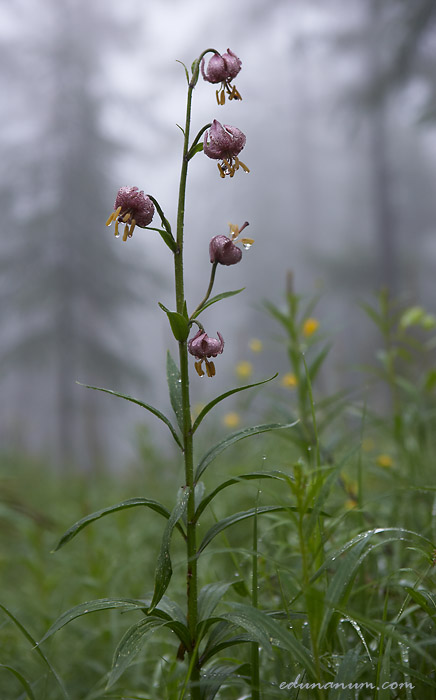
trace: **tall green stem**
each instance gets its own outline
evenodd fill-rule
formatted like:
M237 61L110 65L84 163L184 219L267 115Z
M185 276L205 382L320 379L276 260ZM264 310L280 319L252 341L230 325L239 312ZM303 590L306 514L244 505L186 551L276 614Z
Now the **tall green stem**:
M190 404L188 359L187 340L179 342L179 352L183 416L183 439L186 485L189 489L189 498L187 508L187 596L188 624L191 640L191 647L188 651L191 662L196 648L197 608L198 591L197 576L197 554L195 508L193 449L193 441ZM176 307L178 313L183 314L185 305L184 284L183 251L185 203L188 161L189 139L193 85L189 83L187 101L183 156L180 180L177 219L177 249L174 255ZM191 677L191 700L198 700L200 696L199 680L200 676L196 660L193 661Z

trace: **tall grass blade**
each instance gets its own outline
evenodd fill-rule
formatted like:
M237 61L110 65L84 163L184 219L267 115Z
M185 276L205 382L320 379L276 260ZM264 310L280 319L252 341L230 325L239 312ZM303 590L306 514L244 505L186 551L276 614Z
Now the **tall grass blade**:
M67 692L61 679L43 652L38 646L36 641L24 626L4 605L0 604L0 609L12 620L15 625L21 632L34 649L55 679L61 691L63 696L66 700L70 700L70 696Z
M0 669L2 669L9 672L17 678L24 690L26 694L26 700L36 700L35 696L29 683L19 671L13 667L4 664L0 664Z

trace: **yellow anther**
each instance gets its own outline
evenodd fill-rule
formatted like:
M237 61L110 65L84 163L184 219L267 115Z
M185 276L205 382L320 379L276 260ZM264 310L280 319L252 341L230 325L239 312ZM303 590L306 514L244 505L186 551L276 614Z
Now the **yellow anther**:
M243 238L239 240L241 241L241 243L245 246L251 247L253 245L254 241L254 239L250 238Z
M135 229L136 223L135 219L132 219L130 229L129 237L132 237L134 229Z
M233 224L229 224L230 229L231 239L234 240L238 237L239 233L239 228L238 226Z
M106 226L110 226L111 224L114 219L114 213L113 211L107 220L106 225Z
M224 171L221 166L220 163L217 163L217 166L219 170L220 176L221 178L225 178L225 174Z
M125 224L128 221L131 215L129 212L125 214L122 220Z
M123 237L122 241L126 241L129 234L129 227L127 223L125 226Z
M238 160L239 165L240 165L245 172L248 173L250 172L250 170L242 161Z
M235 99L238 100L242 100L242 98L240 94L235 86L232 86L232 90L230 91L229 92L229 100Z
M220 97L220 104L223 105L225 104L225 93L224 89L222 89Z
M114 233L117 238L119 235L118 225L119 226L118 218L115 222L115 231Z
M218 90L216 90L216 96L217 104L220 105L220 95Z
M213 362L206 359L205 361L206 367L206 372L208 377L212 377L215 376L216 372L215 367Z
M202 368L202 360L195 362L194 365L197 373L201 378L205 374Z

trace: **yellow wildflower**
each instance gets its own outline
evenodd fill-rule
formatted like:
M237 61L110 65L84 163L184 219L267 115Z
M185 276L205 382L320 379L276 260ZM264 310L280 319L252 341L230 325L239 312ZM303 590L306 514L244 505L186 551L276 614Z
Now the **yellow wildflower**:
M223 423L226 427L231 428L237 428L240 423L240 417L238 413L234 412L230 412L226 414L225 414L222 420Z
M350 510L354 508L358 505L357 500L354 499L354 498L350 498L346 500L344 505L347 510Z
M378 465L385 468L389 468L393 466L393 460L391 456L387 454L381 454L377 457L376 461Z
M309 337L315 333L315 332L318 328L320 324L318 320L314 318L310 318L306 319L303 325L302 332L305 337Z
M375 446L374 440L371 438L364 438L362 441L362 450L366 452L369 452L373 450Z
M235 370L236 374L240 379L244 379L248 378L252 375L253 369L252 365L250 362L246 361L241 361L236 365Z
M282 377L281 381L281 385L284 387L289 388L293 388L297 386L298 382L297 377L292 373L287 373Z
M255 338L251 340L250 339L249 346L250 350L255 353L257 353L261 352L263 348L263 344L261 340Z
M192 408L191 414L191 418L194 419L199 415L205 406L205 404L203 403L198 402L197 404L196 402Z

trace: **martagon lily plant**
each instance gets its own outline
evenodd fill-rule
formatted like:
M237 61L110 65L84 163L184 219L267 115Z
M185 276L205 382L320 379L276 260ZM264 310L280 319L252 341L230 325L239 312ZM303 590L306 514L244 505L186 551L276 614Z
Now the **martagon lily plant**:
M91 386L87 387L118 396L140 406L165 424L183 459L185 477L171 509L149 497L136 497L102 509L83 518L67 530L58 543L56 550L68 543L84 528L100 518L125 509L141 507L152 510L166 521L154 576L154 588L147 599L114 598L89 601L78 605L60 616L44 636L40 644L66 624L80 616L105 609L135 612L137 618L119 642L107 680L107 689L122 683L121 677L156 627L168 628L178 637L178 649L175 655L180 663L180 686L175 697L202 700L215 697L220 686L236 675L244 677L253 699L260 698L260 646L271 652L271 641L282 640L281 645L286 648L285 637L280 624L257 607L257 516L262 513L286 509L277 505L258 505L241 513L230 514L199 535L199 519L221 491L245 480L283 479L281 472L253 472L227 479L208 493L202 479L213 460L229 446L245 438L271 430L292 427L288 424L264 424L245 428L226 436L199 457L195 453L194 437L204 419L217 404L233 394L271 381L274 377L244 386L239 386L212 398L193 421L191 415L189 355L193 356L196 375L212 378L216 373L214 361L224 350L224 336L210 337L199 319L211 305L239 293L241 289L212 295L218 265L230 266L241 262L243 255L238 243L248 250L254 239L239 236L249 224L231 225L229 235L215 234L209 242L210 280L204 297L190 313L184 289L184 215L188 168L196 155L202 153L218 161L219 177L234 176L239 169L250 172L238 157L247 142L240 128L221 124L215 119L201 128L191 141L191 111L193 92L201 74L206 82L222 85L216 94L218 105L224 104L226 95L231 100L241 100L240 94L232 83L241 68L241 61L230 49L222 55L214 49L206 49L193 63L190 71L184 66L187 83L186 121L183 130L183 148L175 232L158 201L135 186L124 186L119 189L113 210L106 223L115 225L115 236L127 241L134 235L140 244L138 228L158 232L169 249L174 261L175 309L158 304L167 316L178 350L176 361L169 351L167 357L167 381L174 419L170 419L157 408L138 399L107 389ZM252 591L250 605L221 600L232 588L234 581L220 581L200 587L199 574L201 555L218 534L235 523L250 518L254 521ZM183 540L186 550L186 610L166 595L172 576L170 545L174 532ZM238 642L242 658L222 666L221 656ZM311 661L308 652L303 660L307 665L306 672L311 674ZM157 212L161 223L154 227L150 226ZM242 628L243 634L235 637L235 631ZM212 54L206 67L205 57Z

